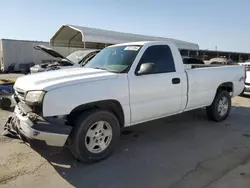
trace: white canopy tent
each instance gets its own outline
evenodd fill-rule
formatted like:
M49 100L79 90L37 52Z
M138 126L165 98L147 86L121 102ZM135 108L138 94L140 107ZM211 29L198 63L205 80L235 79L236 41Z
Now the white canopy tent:
M128 42L141 41L159 41L170 40L174 42L180 50L181 49L194 50L198 50L199 48L198 44L178 40L160 37L142 35L127 33L112 31L92 28L76 26L72 25L62 25L59 29L50 40L50 45L54 48L76 48L74 49L83 48L90 48L101 49L109 45Z

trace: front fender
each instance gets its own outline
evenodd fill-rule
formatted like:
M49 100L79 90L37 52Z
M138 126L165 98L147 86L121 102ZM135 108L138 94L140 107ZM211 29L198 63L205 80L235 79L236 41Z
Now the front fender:
M107 100L114 100L118 101L121 105L124 111L125 116L125 124L129 122L130 120L129 94L127 77L124 73L124 75L120 75L117 79L103 80L96 81L77 84L67 86L54 89L47 92L44 98L43 103L43 117L55 116L68 115L72 110L81 105L98 101Z

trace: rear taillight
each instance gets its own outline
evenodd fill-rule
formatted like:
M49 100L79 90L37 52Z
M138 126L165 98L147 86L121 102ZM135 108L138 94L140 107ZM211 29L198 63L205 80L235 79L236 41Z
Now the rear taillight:
M247 70L246 66L245 69L245 79L246 81Z

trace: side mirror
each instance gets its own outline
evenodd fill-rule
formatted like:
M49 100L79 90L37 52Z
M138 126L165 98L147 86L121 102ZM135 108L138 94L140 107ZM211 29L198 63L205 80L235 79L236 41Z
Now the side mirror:
M155 73L156 69L156 67L154 63L145 63L141 64L140 68L137 73L137 75L142 75Z

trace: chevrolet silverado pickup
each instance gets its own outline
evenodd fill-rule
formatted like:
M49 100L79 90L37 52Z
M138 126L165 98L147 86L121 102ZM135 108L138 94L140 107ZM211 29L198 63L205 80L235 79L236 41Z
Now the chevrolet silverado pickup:
M198 108L205 107L208 118L217 122L225 120L230 113L231 105L231 97L239 95L244 87L245 74L243 66L223 66L189 65L185 67L178 49L175 44L169 41L155 42L137 42L121 44L110 46L102 50L87 64L82 68L75 68L60 70L25 76L18 78L14 86L15 92L13 97L16 102L16 106L13 115L6 121L4 134L14 134L26 141L38 140L48 145L61 147L66 144L70 149L75 157L81 161L90 162L101 160L111 154L119 140L121 128L180 113Z

